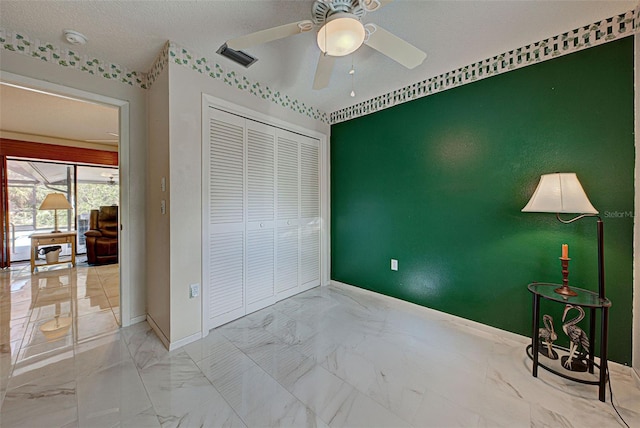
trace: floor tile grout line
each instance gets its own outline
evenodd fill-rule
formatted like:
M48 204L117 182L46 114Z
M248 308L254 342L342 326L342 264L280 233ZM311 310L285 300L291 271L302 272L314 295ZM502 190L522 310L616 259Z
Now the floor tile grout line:
M200 371L202 375L206 378L209 383L234 413L243 423L246 427L250 427L245 420L241 416L237 411L231 404L224 395L213 383L209 378L202 370L199 364L185 351L187 355ZM209 358L205 356L200 362L207 358ZM234 347L236 345L229 341ZM239 349L240 353L243 351Z
M142 385L145 390L145 393L154 412L155 416L158 421L159 425L161 425L160 416L152 400L147 386L142 377L141 368L136 364L134 356L129 345L124 337L119 338L123 343L131 360L132 361Z
M256 361L249 355L241 349L234 343L223 335L227 340L249 359L263 372L293 397L305 408L309 410L317 417L322 420L328 425L328 423L321 418L315 411L311 409L303 402L292 392L290 391L268 372ZM280 341L280 343L290 348L290 346L282 341L276 336L272 333L265 329L264 326L260 326L261 329L275 337ZM248 422L243 419L240 415L238 415L248 428L249 427ZM234 411L233 406L227 402ZM223 398L226 402L226 398L221 394ZM243 373L249 370L250 369L246 369ZM305 356L306 359L310 357Z
M314 360L314 366L318 366L344 383L359 393L375 402L386 410L390 412L409 424L412 425L410 421L406 420L404 416L397 413L375 398L370 396L367 392L362 390L337 374L326 368L322 364L316 360ZM310 410L328 426L330 422L326 421L312 409L311 409L296 395L264 369L261 365L233 343L232 341L231 343L250 359L264 372L277 383L286 391L290 393L299 402L306 408ZM267 330L261 324L260 328L275 337L290 350L299 353L299 351L280 339L279 337ZM296 322L300 322L281 312L277 309L274 309ZM307 360L312 357L302 354Z

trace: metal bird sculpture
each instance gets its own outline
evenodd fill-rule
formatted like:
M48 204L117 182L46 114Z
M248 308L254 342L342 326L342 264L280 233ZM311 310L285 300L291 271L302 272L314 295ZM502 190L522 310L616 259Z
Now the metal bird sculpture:
M539 329L539 336L540 340L546 344L546 350L541 348L540 352L549 358L554 360L558 358L557 353L553 349L552 345L555 340L557 340L557 335L554 330L553 319L550 315L546 314L542 316L545 327Z
M562 328L571 341L568 358L563 363L564 367L571 369L572 362L575 356L579 346L582 346L585 355L588 352L590 345L589 339L585 332L579 327L576 324L584 318L585 314L581 306L574 306L568 303L565 307L562 319L564 323L567 314L572 309L577 309L579 312L578 316L570 320L563 324Z

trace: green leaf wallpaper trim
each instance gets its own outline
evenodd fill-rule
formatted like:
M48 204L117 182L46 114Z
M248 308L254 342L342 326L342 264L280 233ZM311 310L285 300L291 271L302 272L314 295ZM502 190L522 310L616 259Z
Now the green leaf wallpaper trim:
M334 124L362 116L452 88L560 56L572 53L631 35L640 30L640 7L628 12L593 23L520 48L509 51L437 76L426 79L385 94L336 111L330 114L296 100L259 82L254 82L232 70L226 70L219 64L169 41L165 44L148 73L129 70L122 66L82 55L72 50L59 48L53 44L30 38L23 33L0 28L0 44L3 49L84 72L144 89L149 89L168 64L169 60L240 90L324 123Z
M167 41L160 52L146 76L147 78L145 82L143 88L148 90L168 64L170 56L173 57L169 50L169 42Z
M16 52L40 60L56 64L60 66L77 70L133 86L144 88L147 80L146 73L129 70L122 66L82 55L73 50L58 47L50 43L41 41L37 39L32 39L23 33L0 28L0 42L5 50Z
M184 66L191 70L208 76L216 80L220 80L224 83L232 87L273 103L282 107L288 108L293 111L322 122L329 123L329 115L321 110L305 104L298 100L292 101L290 97L259 82L254 82L234 70L225 70L223 66L197 54L192 52L187 49L172 42L169 42L169 56L174 59L176 64ZM213 63L213 69L208 65Z

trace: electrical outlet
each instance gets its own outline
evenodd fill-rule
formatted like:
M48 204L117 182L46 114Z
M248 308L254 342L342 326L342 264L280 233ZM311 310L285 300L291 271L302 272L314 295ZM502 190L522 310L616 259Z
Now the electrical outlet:
M160 205L161 210L161 214L166 214L166 202L165 200L161 200L161 207Z
M197 284L190 284L189 289L189 298L194 298L199 296L199 284L195 283Z
M166 191L166 179L167 178L163 177L161 179L161 191L164 192Z
M394 259L391 259L391 270L396 271L398 271L398 260Z

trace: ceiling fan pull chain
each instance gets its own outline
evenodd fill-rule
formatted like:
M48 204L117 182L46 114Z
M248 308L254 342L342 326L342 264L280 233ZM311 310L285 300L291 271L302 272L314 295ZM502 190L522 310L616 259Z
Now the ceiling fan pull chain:
M351 89L350 95L351 97L355 97L354 82L355 75L354 60L354 54L352 54L352 65L350 71L349 69L349 73L351 76Z

